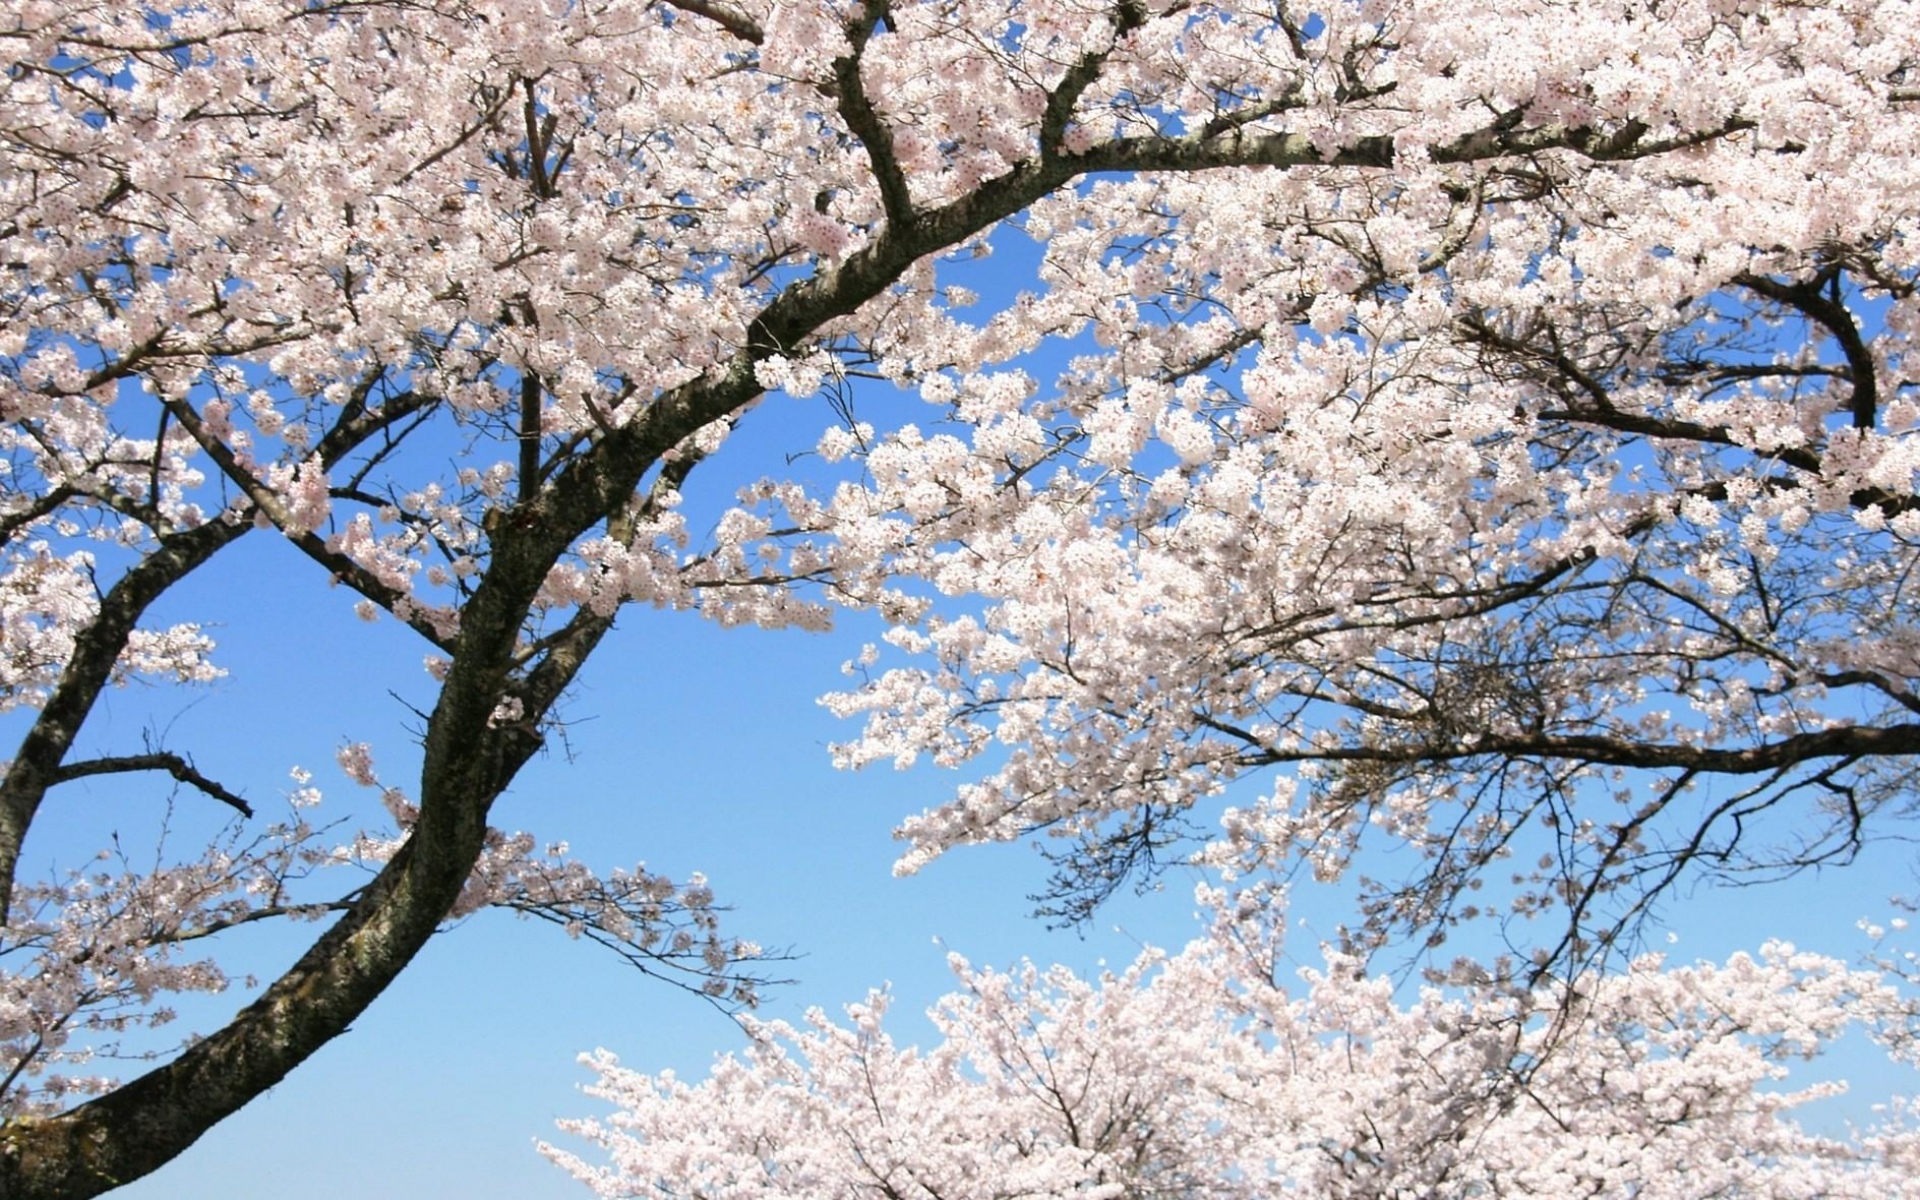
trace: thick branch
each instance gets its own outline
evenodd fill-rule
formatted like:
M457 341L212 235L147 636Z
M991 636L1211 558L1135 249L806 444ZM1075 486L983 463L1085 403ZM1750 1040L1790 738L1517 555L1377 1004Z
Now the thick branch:
M1479 733L1454 741L1435 743L1411 740L1403 743L1288 749L1261 746L1243 758L1248 765L1270 765L1310 761L1409 764L1449 762L1473 758L1527 758L1576 761L1593 764L1648 769L1675 769L1700 773L1743 775L1776 770L1819 759L1920 755L1920 724L1885 726L1841 726L1802 733L1746 747L1726 748L1630 741L1594 734L1520 734Z
M1147 10L1140 0L1119 0L1110 18L1113 29L1112 38L1104 48L1084 52L1068 70L1059 84L1049 93L1039 128L1039 151L1043 160L1063 153L1065 136L1075 108L1087 89L1097 80L1106 61L1123 38L1146 23Z
M450 911L485 843L487 810L539 745L538 739L513 728L494 729L490 696L475 693L471 676L461 679L457 661L429 727L421 816L404 845L356 899L341 920L320 937L302 958L224 1028L188 1049L178 1059L58 1117L0 1125L0 1194L54 1200L95 1196L121 1181L146 1175L175 1156L207 1129L273 1085L353 1022L406 967Z
M1829 284L1838 286L1838 268L1830 268L1810 280L1788 285L1766 276L1744 273L1735 280L1760 295L1796 309L1826 329L1839 345L1846 360L1853 392L1850 407L1854 427L1871 430L1876 424L1879 403L1877 373L1873 357L1851 314L1841 302L1824 291Z
M745 12L721 0L667 0L671 7L709 19L737 37L754 45L761 45L765 35L755 20Z
M883 210L890 227L909 224L914 212L907 178L897 159L891 130L866 93L861 74L861 57L876 25L886 12L886 4L877 2L866 5L855 20L848 23L847 34L853 53L836 59L833 65L838 112L866 150L881 196Z
M1322 154L1307 135L1284 132L1261 133L1236 128L1216 137L1203 132L1180 138L1120 138L1098 144L1070 158L1080 172L1190 171L1261 165L1283 168L1314 165L1390 168L1395 158L1394 139L1389 136L1357 137L1330 154ZM1431 148L1431 160L1440 163L1466 163L1534 155L1553 150L1569 150L1595 161L1624 161L1658 155L1679 147L1713 141L1753 127L1750 121L1734 119L1715 129L1677 139L1650 141L1604 134L1588 127L1551 126L1509 129L1493 126Z

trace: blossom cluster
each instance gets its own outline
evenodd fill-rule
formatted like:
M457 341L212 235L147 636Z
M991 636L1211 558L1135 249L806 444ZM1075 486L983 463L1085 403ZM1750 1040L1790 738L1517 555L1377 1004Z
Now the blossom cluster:
M545 1145L547 1155L601 1197L805 1198L1184 1195L1213 1197L1430 1195L1883 1197L1911 1195L1920 1136L1904 1103L1886 1109L1883 1123L1831 1137L1800 1124L1799 1112L1845 1087L1796 1075L1850 1032L1876 1038L1901 1081L1913 1081L1912 1030L1920 1000L1885 977L1776 942L1719 963L1673 964L1651 955L1576 986L1525 986L1465 960L1410 996L1326 947L1318 964L1293 966L1265 898L1202 890L1216 909L1211 928L1176 956L1148 949L1130 968L1087 980L1061 967L993 971L953 958L958 987L930 1011L939 1039L926 1049L900 1045L884 1026L888 996L875 992L836 1021L816 1009L803 1025L754 1024L746 1053L722 1058L700 1082L630 1070L605 1050L582 1058L612 1116L561 1122L592 1154Z

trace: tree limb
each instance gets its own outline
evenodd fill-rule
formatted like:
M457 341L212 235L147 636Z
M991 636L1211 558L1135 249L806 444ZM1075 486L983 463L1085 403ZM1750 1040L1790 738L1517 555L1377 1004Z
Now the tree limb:
M250 819L254 814L252 807L240 796L198 771L188 759L170 752L159 751L135 755L103 757L64 764L54 772L52 783L56 785L91 776L159 770L225 804Z

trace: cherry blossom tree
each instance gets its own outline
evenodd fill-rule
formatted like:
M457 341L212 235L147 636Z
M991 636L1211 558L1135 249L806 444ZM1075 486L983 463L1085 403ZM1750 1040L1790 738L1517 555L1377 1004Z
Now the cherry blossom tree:
M1920 1142L1904 1104L1842 1138L1808 1132L1795 1111L1843 1090L1838 1083L1790 1080L1790 1069L1853 1030L1874 1038L1905 1068L1913 1064L1915 999L1880 976L1777 942L1717 965L1670 966L1650 955L1575 988L1530 989L1463 963L1399 1007L1392 982L1339 952L1291 970L1268 895L1213 893L1214 924L1176 957L1149 951L1126 971L1086 981L1061 968L993 972L952 958L959 985L932 1013L941 1040L928 1051L898 1046L881 1025L888 997L876 992L837 1025L816 1009L802 1029L781 1022L752 1026L753 1046L697 1085L625 1069L604 1050L585 1059L600 1079L588 1092L620 1107L613 1118L562 1123L602 1151L603 1164L548 1145L542 1150L601 1197L983 1200L993 1197L1261 1197L1282 1194L1362 1200L1396 1196L1875 1197L1911 1195Z
M487 901L534 911L725 993L751 954L715 932L704 884L593 875L488 825L491 806L554 730L562 698L628 606L691 609L722 622L820 627L836 605L871 609L892 627L833 706L865 720L844 762L985 759L953 802L907 821L908 869L955 845L1047 830L1064 838L1052 910L1072 918L1181 842L1188 811L1242 774L1277 769L1268 801L1239 813L1218 851L1340 876L1370 828L1424 856L1414 875L1369 886L1346 954L1473 917L1554 916L1518 995L1570 982L1683 875L1834 862L1903 812L1915 748L1913 384L1916 13L1899 1L1545 5L1369 0L1318 7L1106 0L734 3L729 0L230 0L133 6L26 0L0 19L0 312L0 694L25 728L0 781L2 1191L84 1197L152 1170L347 1028L450 916ZM223 669L206 620L161 626L155 603L247 537L284 539L366 616L411 630L433 678L417 782L390 795L395 828L334 841L301 816L153 868L36 883L19 877L22 847L50 792L81 777L154 772L247 814L212 745L83 756L76 740L107 689L132 679L187 688ZM65 1112L76 1034L158 1019L165 990L219 986L218 966L181 956L239 922L325 917L311 949L223 1028ZM770 392L823 400L817 456L841 476L743 480L740 506L708 531L686 520L680 490ZM1030 291L971 318L993 254L1023 234L1043 246ZM319 868L358 861L370 871L328 893ZM376 784L367 750L344 747L348 775Z

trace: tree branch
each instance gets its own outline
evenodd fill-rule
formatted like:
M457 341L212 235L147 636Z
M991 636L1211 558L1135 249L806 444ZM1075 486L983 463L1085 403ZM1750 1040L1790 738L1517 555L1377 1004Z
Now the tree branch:
M209 431L199 413L185 400L170 398L162 401L229 480L233 482L291 543L366 599L371 600L441 650L450 651L452 647L427 618L414 611L403 611L402 601L412 601L406 593L386 585L376 575L346 555L332 551L318 535L301 527L284 501L241 462L231 448ZM387 427L431 403L427 397L411 393L373 413L366 413L351 424L355 435L321 443L322 464L330 466L345 450L381 428ZM345 420L332 432L337 433L349 425Z
M1242 758L1246 765L1273 765L1302 762L1367 762L1391 764L1435 763L1477 758L1529 758L1570 760L1602 765L1652 769L1679 769L1702 773L1740 775L1768 772L1822 758L1906 756L1920 754L1920 724L1902 724L1886 726L1839 726L1797 734L1747 747L1719 748L1673 743L1632 742L1596 734L1504 734L1483 731L1457 741L1339 746L1283 750L1266 745Z
M249 818L254 815L252 807L241 797L198 771L188 759L170 752L158 751L138 755L110 756L64 764L55 772L51 783L56 785L91 776L159 770L225 804Z
M757 46L764 42L764 33L757 22L745 12L721 0L664 0L671 7L709 19L742 40Z
M165 537L106 592L92 621L74 636L73 650L53 690L0 779L0 925L5 922L21 846L45 793L56 781L60 766L102 689L106 686L141 616L159 596L254 527L244 511Z
M904 226L912 221L914 213L908 181L895 152L891 127L885 122L866 93L861 74L861 58L875 28L888 11L886 0L875 0L856 10L859 14L845 26L852 53L833 60L837 110L865 149L881 195L883 211L889 226Z

